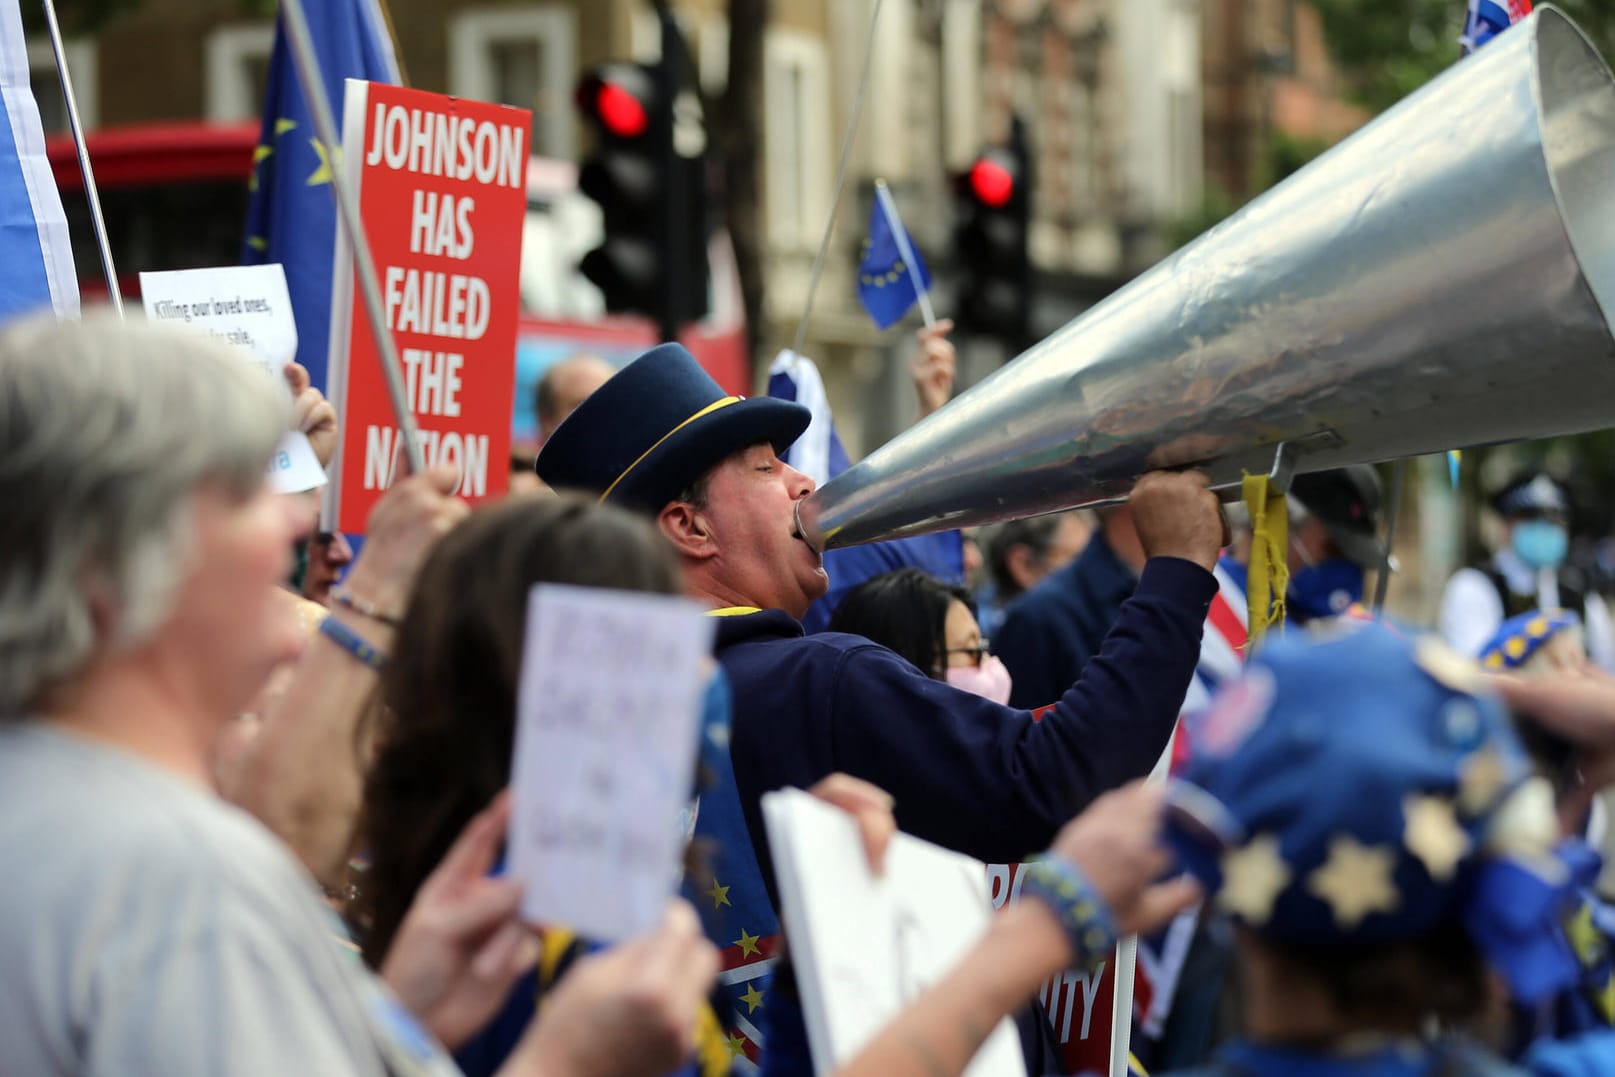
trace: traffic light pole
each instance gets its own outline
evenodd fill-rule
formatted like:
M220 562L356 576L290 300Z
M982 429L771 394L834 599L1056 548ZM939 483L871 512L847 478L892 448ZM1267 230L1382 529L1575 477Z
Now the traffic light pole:
M686 215L675 211L690 204L690 172L678 150L680 120L677 103L683 76L683 42L669 5L663 0L656 3L661 33L661 59L656 68L662 98L670 103L671 123L664 149L664 167L668 182L667 205L675 210L661 215L662 249L667 255L688 250L690 223ZM677 342L682 328L684 283L681 266L671 265L665 257L659 273L658 335L662 342Z

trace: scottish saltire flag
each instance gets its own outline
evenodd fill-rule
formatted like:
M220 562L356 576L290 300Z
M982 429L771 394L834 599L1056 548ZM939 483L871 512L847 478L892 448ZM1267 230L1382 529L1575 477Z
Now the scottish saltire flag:
M1469 0L1465 30L1461 40L1465 54L1470 53L1490 42L1494 37L1531 14L1533 8L1532 0Z
M0 2L0 99L5 106L0 118L0 320L49 308L60 318L74 318L79 314L79 294L67 222L46 152L42 121L30 85L24 33L18 0Z
M279 21L267 78L263 120L255 161L242 255L243 264L281 263L284 267L298 331L298 361L307 368L315 386L327 389L327 361L336 218L331 181L332 153L317 140L310 108L301 89L283 25ZM342 124L345 78L397 84L400 78L387 27L377 0L325 0L304 6L325 87L338 127Z
M808 408L812 417L807 430L785 453L786 462L821 485L848 468L850 462L834 424L826 391L820 373L813 360L787 349L781 351L771 366L767 395L779 399L795 402Z
M921 290L929 291L931 284L930 274L899 220L891 219L882 199L876 198L858 272L858 292L863 305L879 328L884 329L899 321L919 299ZM913 255L914 265L911 269L903 254L904 247Z

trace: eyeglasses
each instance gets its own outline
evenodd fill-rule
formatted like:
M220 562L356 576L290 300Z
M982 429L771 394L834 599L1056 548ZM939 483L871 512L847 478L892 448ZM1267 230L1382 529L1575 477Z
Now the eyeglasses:
M990 653L989 640L984 638L974 647L950 648L945 649L944 654L950 656L957 654L967 655L970 659L969 665L979 669L985 657Z

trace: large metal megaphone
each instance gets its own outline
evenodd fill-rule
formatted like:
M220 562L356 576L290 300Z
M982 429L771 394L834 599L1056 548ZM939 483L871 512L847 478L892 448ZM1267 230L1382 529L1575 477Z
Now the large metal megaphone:
M803 531L816 545L836 547L1115 500L1149 469L1198 466L1220 485L1272 468L1280 446L1289 445L1300 472L1615 425L1615 344L1607 315L1615 309L1615 80L1593 47L1560 11L1543 7L1299 173L823 487L802 504Z

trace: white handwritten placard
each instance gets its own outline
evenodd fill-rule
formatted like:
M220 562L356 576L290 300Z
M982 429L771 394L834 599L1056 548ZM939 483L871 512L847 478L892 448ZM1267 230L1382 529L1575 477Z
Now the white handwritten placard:
M888 843L882 876L872 873L853 817L799 790L785 789L763 794L761 806L775 866L781 909L796 970L815 1073L823 1077L851 1061L881 1030L924 991L944 978L988 931L993 913L987 896L984 864L900 832ZM1025 1077L1026 1070L1015 1025L1006 1017L997 1023L964 1072L964 1077Z
M283 367L296 356L298 336L283 269L279 264L140 273L143 306L148 320L166 325L182 325L237 345L280 386L285 386ZM269 470L270 487L281 493L302 492L324 484L327 479L306 436L290 430L275 450Z
M695 602L676 597L541 584L530 592L518 696L508 866L524 886L523 915L532 923L562 925L601 942L622 940L654 928L677 884L684 840L677 819L691 799L702 705L714 624Z

